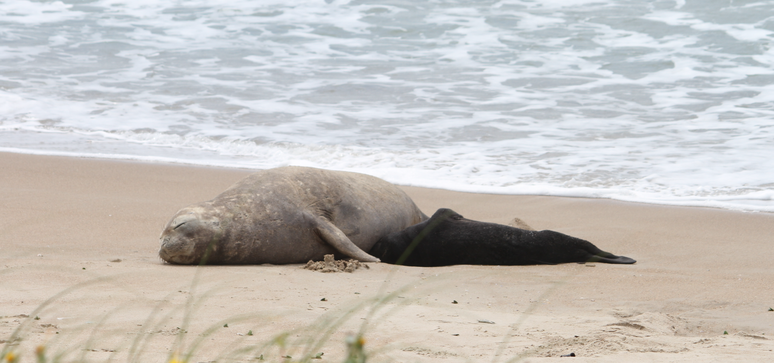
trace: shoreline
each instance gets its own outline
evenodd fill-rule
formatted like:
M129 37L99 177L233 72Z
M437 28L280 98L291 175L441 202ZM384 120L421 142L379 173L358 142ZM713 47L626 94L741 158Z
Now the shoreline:
M30 358L34 344L45 344L53 350L75 331L88 330L85 318L108 313L113 331L94 342L89 357L99 361L110 353L128 354L127 334L148 337L145 354L153 361L166 360L185 316L186 301L207 293L185 329L196 333L246 311L260 315L260 323L234 321L209 336L196 359L210 360L206 346L219 352L235 339L253 344L270 339L274 334L306 325L383 293L408 286L394 302L398 308L367 331L367 351L385 350L373 359L439 361L492 360L500 348L505 358L526 354L528 361L543 362L573 351L578 361L628 361L677 360L689 362L724 361L771 361L774 351L774 292L770 289L774 214L732 211L712 208L666 206L601 199L466 193L416 187L402 187L426 215L446 206L471 219L506 224L516 216L537 229L550 229L588 240L604 250L637 259L636 265L572 264L545 266L453 266L438 268L397 267L378 263L350 274L321 274L290 265L180 267L162 264L156 254L160 230L180 207L212 198L252 170L128 161L0 153L0 251L0 307L0 341L7 340L13 330L27 321L30 326L18 348ZM356 313L321 346L326 359L342 361L346 332L357 331L364 314ZM74 285L79 289L38 311L39 321L23 319L49 298ZM149 314L162 305L169 321L148 323ZM279 361L275 350L265 355Z
M553 197L564 198L575 198L616 201L639 204L674 207L706 208L748 213L765 213L774 214L774 209L763 207L756 208L750 205L734 203L729 204L728 201L714 200L699 202L695 201L672 201L656 198L649 200L633 200L625 198L618 198L607 196L574 195L579 192L570 192L575 189L562 189L552 186L553 194L542 194L538 192L513 193L491 189L485 186L478 185L473 188L482 190L462 190L466 188L442 188L419 185L405 184L392 181L396 185L430 189L439 189L454 192L489 195ZM0 154L10 154L52 157L59 157L86 160L96 160L112 162L123 162L147 164L176 166L198 168L207 168L254 171L264 169L243 165L218 165L212 164L215 159L208 159L209 156L204 156L204 162L166 157L149 157L136 155L116 154L86 154L74 152L65 152L46 150L0 147ZM596 190L598 194L616 195L615 191ZM533 190L542 190L540 186ZM356 170L352 172L364 172ZM701 200L701 196L696 198Z

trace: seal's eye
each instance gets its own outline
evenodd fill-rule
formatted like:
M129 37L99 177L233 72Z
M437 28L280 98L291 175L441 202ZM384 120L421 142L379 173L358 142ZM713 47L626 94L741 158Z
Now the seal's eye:
M185 224L187 223L185 222L183 222L178 224L172 229L174 230L178 229L180 227Z

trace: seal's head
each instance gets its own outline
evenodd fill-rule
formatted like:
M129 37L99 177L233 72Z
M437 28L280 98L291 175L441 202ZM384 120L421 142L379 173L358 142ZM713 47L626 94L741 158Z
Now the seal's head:
M159 255L164 261L174 264L205 264L218 250L218 240L221 234L220 220L210 204L202 203L181 209L166 226L160 237L160 245Z

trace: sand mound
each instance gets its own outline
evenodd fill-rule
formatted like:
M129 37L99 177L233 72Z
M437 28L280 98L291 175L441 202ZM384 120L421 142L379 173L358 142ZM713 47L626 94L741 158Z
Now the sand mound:
M347 272L352 273L357 269L362 267L368 269L370 268L365 264L353 259L347 260L335 260L334 255L330 254L324 256L324 261L309 261L304 267L304 269L326 273L333 272Z

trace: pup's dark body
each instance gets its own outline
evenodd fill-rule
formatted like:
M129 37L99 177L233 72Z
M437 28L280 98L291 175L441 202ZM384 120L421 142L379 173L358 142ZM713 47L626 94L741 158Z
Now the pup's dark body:
M601 250L588 241L547 230L541 231L531 231L498 224L474 221L465 218L450 209L439 209L430 219L381 238L371 249L369 253L387 263L397 263L414 266L441 266L462 264L475 265L519 265L552 264L576 262L598 262L620 264L631 264L637 262L629 257L617 256ZM401 257L407 249L411 249L406 258L400 262Z

